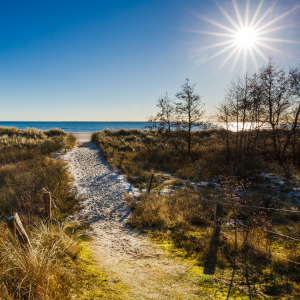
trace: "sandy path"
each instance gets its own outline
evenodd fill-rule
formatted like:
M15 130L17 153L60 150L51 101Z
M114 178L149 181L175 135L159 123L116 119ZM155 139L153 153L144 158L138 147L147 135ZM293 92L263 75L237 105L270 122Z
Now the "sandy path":
M94 241L93 250L100 265L107 270L112 277L117 278L129 288L127 299L199 299L199 286L192 284L190 280L186 280L186 271L191 266L167 254L148 239L137 232L126 227L125 223L130 214L125 205L124 195L128 190L129 184L125 182L123 177L113 172L97 148L88 142L68 153L64 158L69 162L71 170L75 178L79 193L83 196L83 208L76 217L83 218L90 224L93 231Z
M91 135L92 137L93 132L69 132L74 136L75 136L78 141L81 142L87 142L91 140Z

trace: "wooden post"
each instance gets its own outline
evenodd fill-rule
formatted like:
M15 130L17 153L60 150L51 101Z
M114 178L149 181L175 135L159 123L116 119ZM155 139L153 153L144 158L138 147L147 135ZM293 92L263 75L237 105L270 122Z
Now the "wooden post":
M48 218L48 216L51 220L51 196L50 192L45 192L43 193L44 203L44 209L45 217Z
M119 168L121 168L122 162L122 156L121 154L120 159Z
M29 239L25 230L19 217L17 213L14 213L14 215L10 216L6 221L8 227L12 234L17 240L23 248L26 248L32 250L32 247Z
M51 211L57 209L57 208L53 200L52 201L51 193L46 191L46 189L43 189L44 207L45 217L48 218L48 216L51 220Z
M147 193L150 193L152 181L153 179L153 174L151 174L148 185L147 189Z
M217 200L215 207L214 216L214 231L213 233L215 236L220 234L221 230L221 219L223 214L224 208L224 204L222 202L218 202Z
M112 158L114 155L114 148L112 152Z

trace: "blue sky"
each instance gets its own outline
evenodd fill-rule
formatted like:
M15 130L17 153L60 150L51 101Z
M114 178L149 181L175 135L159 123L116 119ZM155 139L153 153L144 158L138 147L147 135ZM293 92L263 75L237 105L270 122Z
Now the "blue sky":
M185 79L189 78L191 83L196 83L196 91L203 96L207 115L213 114L215 106L223 99L226 88L237 74L242 76L243 68L241 58L231 74L230 70L236 54L224 66L219 72L215 72L229 54L230 50L206 62L207 59L225 47L200 49L216 43L227 41L225 37L199 33L194 31L219 32L226 32L203 18L204 16L232 28L231 24L217 7L214 1L165 0L149 1L87 1L65 0L55 1L1 1L0 18L0 121L145 121L147 117L156 113L156 101L159 96L167 91L172 98L178 92ZM265 48L261 48L265 56L271 56L282 67L297 66L300 62L300 45L296 43L270 42L266 44L281 49L281 53ZM269 27L290 26L265 35L269 38L300 41L300 9L296 9ZM281 0L272 9L260 25L266 24L286 12L296 7L298 0ZM233 19L237 20L231 0L217 1ZM275 1L264 0L258 19ZM244 20L246 0L236 0ZM252 0L249 5L251 18L260 1ZM255 66L248 57L247 69L254 72ZM263 59L257 54L257 62L260 67L264 64Z

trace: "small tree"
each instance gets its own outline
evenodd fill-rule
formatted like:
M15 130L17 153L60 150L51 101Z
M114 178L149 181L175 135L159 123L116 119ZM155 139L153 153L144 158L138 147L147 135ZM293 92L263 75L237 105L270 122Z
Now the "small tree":
M188 156L189 154L190 156L193 145L192 140L192 130L198 127L204 127L204 123L200 122L204 114L203 106L204 105L201 100L201 96L196 93L194 89L195 85L191 86L189 85L189 81L187 78L186 81L182 86L182 91L175 95L180 102L176 102L168 97L168 93L158 98L157 105L159 111L156 116L149 119L149 128L158 130L161 137L163 137L163 141L166 141L181 154L183 155L187 149Z
M192 137L191 133L193 129L205 125L201 122L200 122L204 114L204 109L203 111L204 104L202 103L201 96L195 92L195 84L192 86L189 85L189 79L186 79L186 82L182 86L182 91L176 94L176 98L180 101L175 103L176 106L175 109L177 115L178 129L183 128L187 133L187 151L189 156L191 154L191 150L192 144L191 146Z

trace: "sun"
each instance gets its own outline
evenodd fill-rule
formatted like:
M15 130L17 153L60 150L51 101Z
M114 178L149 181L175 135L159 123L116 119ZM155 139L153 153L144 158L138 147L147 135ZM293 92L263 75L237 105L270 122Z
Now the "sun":
M244 27L246 28L241 28L236 34L235 41L237 45L241 48L246 49L252 48L255 44L257 40L257 37L256 32L253 28L249 27Z
M292 24L288 24L274 27L275 23L285 18L300 7L300 5L297 5L280 15L270 19L266 22L268 15L273 11L274 7L278 1L274 1L272 5L264 12L260 12L264 1L265 0L261 0L256 9L251 19L250 16L250 0L245 0L246 4L246 10L243 18L237 5L236 0L232 0L232 2L235 14L231 15L218 4L216 2L216 5L232 26L225 25L218 22L205 16L195 14L199 17L222 30L218 32L194 30L188 30L191 32L216 36L221 40L215 44L203 47L197 51L196 56L204 50L223 47L222 49L212 55L205 60L201 59L199 61L200 64L205 63L218 56L230 50L230 52L216 71L214 75L232 58L233 60L231 67L230 74L232 73L238 62L241 56L243 59L243 68L244 74L247 70L247 63L248 57L250 57L256 69L258 69L258 65L256 57L257 55L267 62L269 60L261 49L262 48L286 55L287 54L273 46L269 43L290 43L299 44L300 42L295 40L289 40L273 38L268 37L268 34L274 32L293 26Z

